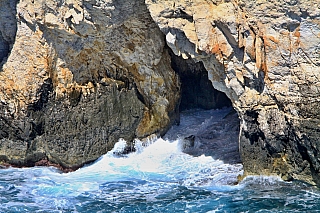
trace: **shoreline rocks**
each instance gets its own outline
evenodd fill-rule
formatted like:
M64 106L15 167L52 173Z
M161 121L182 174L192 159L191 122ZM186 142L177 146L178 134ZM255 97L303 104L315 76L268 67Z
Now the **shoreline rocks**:
M318 82L320 66L319 56L320 32L319 2L302 0L298 1L226 1L222 0L216 1L175 1L145 0L152 17L166 37L167 43L174 53L184 58L202 62L214 87L223 92L229 97L241 120L240 136L239 140L241 157L246 175L277 175L287 180L294 179L302 180L312 184L320 185L319 130L319 86Z
M21 1L17 4L8 0L0 0L0 21L10 20L0 31L0 135L0 160L18 165L33 164L44 159L67 168L78 167L97 158L108 151L120 137L129 141L136 137L143 138L153 134L163 135L173 123L179 123L179 106L181 99L181 84L178 74L172 69L170 51L186 60L203 65L214 88L226 94L237 112L241 122L240 127L239 144L245 175L277 175L286 180L296 179L320 186L319 126L320 120L319 80L320 2L303 0L295 1L235 1L231 0L203 1L144 0L126 1L79 1L73 0L61 2L53 1Z

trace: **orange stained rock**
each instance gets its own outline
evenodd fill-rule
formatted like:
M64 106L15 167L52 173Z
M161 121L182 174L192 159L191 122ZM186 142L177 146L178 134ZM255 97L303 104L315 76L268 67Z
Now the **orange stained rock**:
M13 95L13 89L15 85L14 81L11 79L5 79L5 89L6 95L10 96Z
M218 43L216 43L212 45L210 50L212 54L221 54L221 51Z
M277 47L278 46L274 45L275 42L269 38L271 37L267 35L263 35L261 39L263 39L263 43L265 47L269 47L273 49L276 49ZM270 42L271 41L273 42Z
M265 37L275 43L279 43L279 39L278 39L271 35L268 35Z
M298 28L294 31L293 35L296 37L300 37L301 33L300 35L300 32Z
M71 80L72 80L73 75L72 73L68 68L60 67L61 72L61 76L62 78L65 82L66 83L70 81Z

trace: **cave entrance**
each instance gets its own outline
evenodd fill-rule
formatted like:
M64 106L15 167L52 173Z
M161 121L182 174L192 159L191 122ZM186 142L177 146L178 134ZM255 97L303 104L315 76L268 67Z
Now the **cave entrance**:
M0 64L4 62L2 62L8 55L10 50L9 47L9 43L6 41L4 39L1 34L0 32Z
M13 45L14 44L17 30L17 24L16 13L17 15L16 6L19 0L3 0L5 1L0 1L0 11L2 14L0 21L0 71L1 71L4 64L9 56L12 49Z
M189 109L198 108L207 110L210 109L220 109L224 107L231 107L232 105L230 100L224 93L217 90L213 87L211 82L208 78L208 73L204 66L202 62L195 63L192 59L186 59L186 60L181 57L177 56L172 53L171 55L172 61L172 67L180 77L181 85L181 95L180 112Z
M179 76L181 83L181 98L180 109L181 119L188 119L185 121L181 120L180 126L182 125L180 134L183 138L183 152L196 156L204 154L213 158L222 160L226 163L233 164L241 163L239 149L239 143L240 121L237 112L232 108L232 104L229 98L224 93L217 90L212 86L212 82L208 78L208 73L201 61L196 63L191 59L186 60L171 53L172 67ZM192 124L189 120L194 120L196 116L203 120L196 124ZM188 134L186 130L192 128L196 131ZM197 112L189 117L193 110ZM200 112L199 108L204 112ZM178 127L175 131L179 131Z

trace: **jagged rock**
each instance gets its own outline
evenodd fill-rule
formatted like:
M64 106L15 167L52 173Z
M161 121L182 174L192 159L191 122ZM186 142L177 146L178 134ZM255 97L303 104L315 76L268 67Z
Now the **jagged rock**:
M181 143L182 149L184 151L188 149L192 149L194 147L195 139L195 135L191 135L189 136L184 138Z
M202 61L215 88L225 93L231 100L241 119L240 148L245 174L274 174L279 175L286 179L298 179L320 185L319 129L319 74L320 60L319 56L320 38L320 2L307 0L291 1L284 0L276 1L238 1L228 0L206 1L201 0L187 1L174 1L146 0L151 15L162 31L166 36L167 44L173 51L177 55L197 61Z
M7 48L8 57L0 73L0 154L2 161L20 166L35 165L42 160L68 168L75 168L96 159L110 150L120 137L128 141L155 133L161 135L178 117L178 105L180 98L180 87L179 78L170 66L170 57L166 48L164 36L151 18L144 1L140 0L130 1L79 1L75 0L65 1L39 1L20 1L16 7L6 7L12 5L12 1L0 0L1 23L5 21L6 14L14 14L17 20L13 18L5 25L0 25L0 56L2 52L2 42L15 41L11 50ZM10 24L14 21L17 27L13 33L1 28Z
M258 1L236 0L192 1L157 0L111 1L92 1L88 0L48 1L33 0L19 1L0 0L0 161L18 165L33 165L42 160L59 164L66 168L78 167L95 159L109 150L120 137L130 140L134 138L163 133L178 119L178 109L180 98L180 84L178 75L172 70L170 57L166 45L177 55L203 64L214 87L229 97L241 120L239 143L245 174L275 174L287 179L298 179L320 185L319 127L320 119L319 89L320 5L317 1L302 0Z
M179 132L180 137L183 136L179 141L181 149L183 152L194 156L198 156L202 155L211 156L215 159L222 160L224 163L235 164L241 163L238 140L239 134L239 125L240 125L237 113L233 108L226 116L220 118L216 117L210 117L201 124L206 125L198 129L191 135L184 137L183 133Z

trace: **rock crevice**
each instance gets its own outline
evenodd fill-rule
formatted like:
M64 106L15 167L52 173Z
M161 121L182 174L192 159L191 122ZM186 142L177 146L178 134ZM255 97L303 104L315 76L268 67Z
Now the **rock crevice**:
M15 41L16 32L17 30L16 9L17 0L7 1L9 0L4 0L0 1L0 70L7 59L9 55Z

